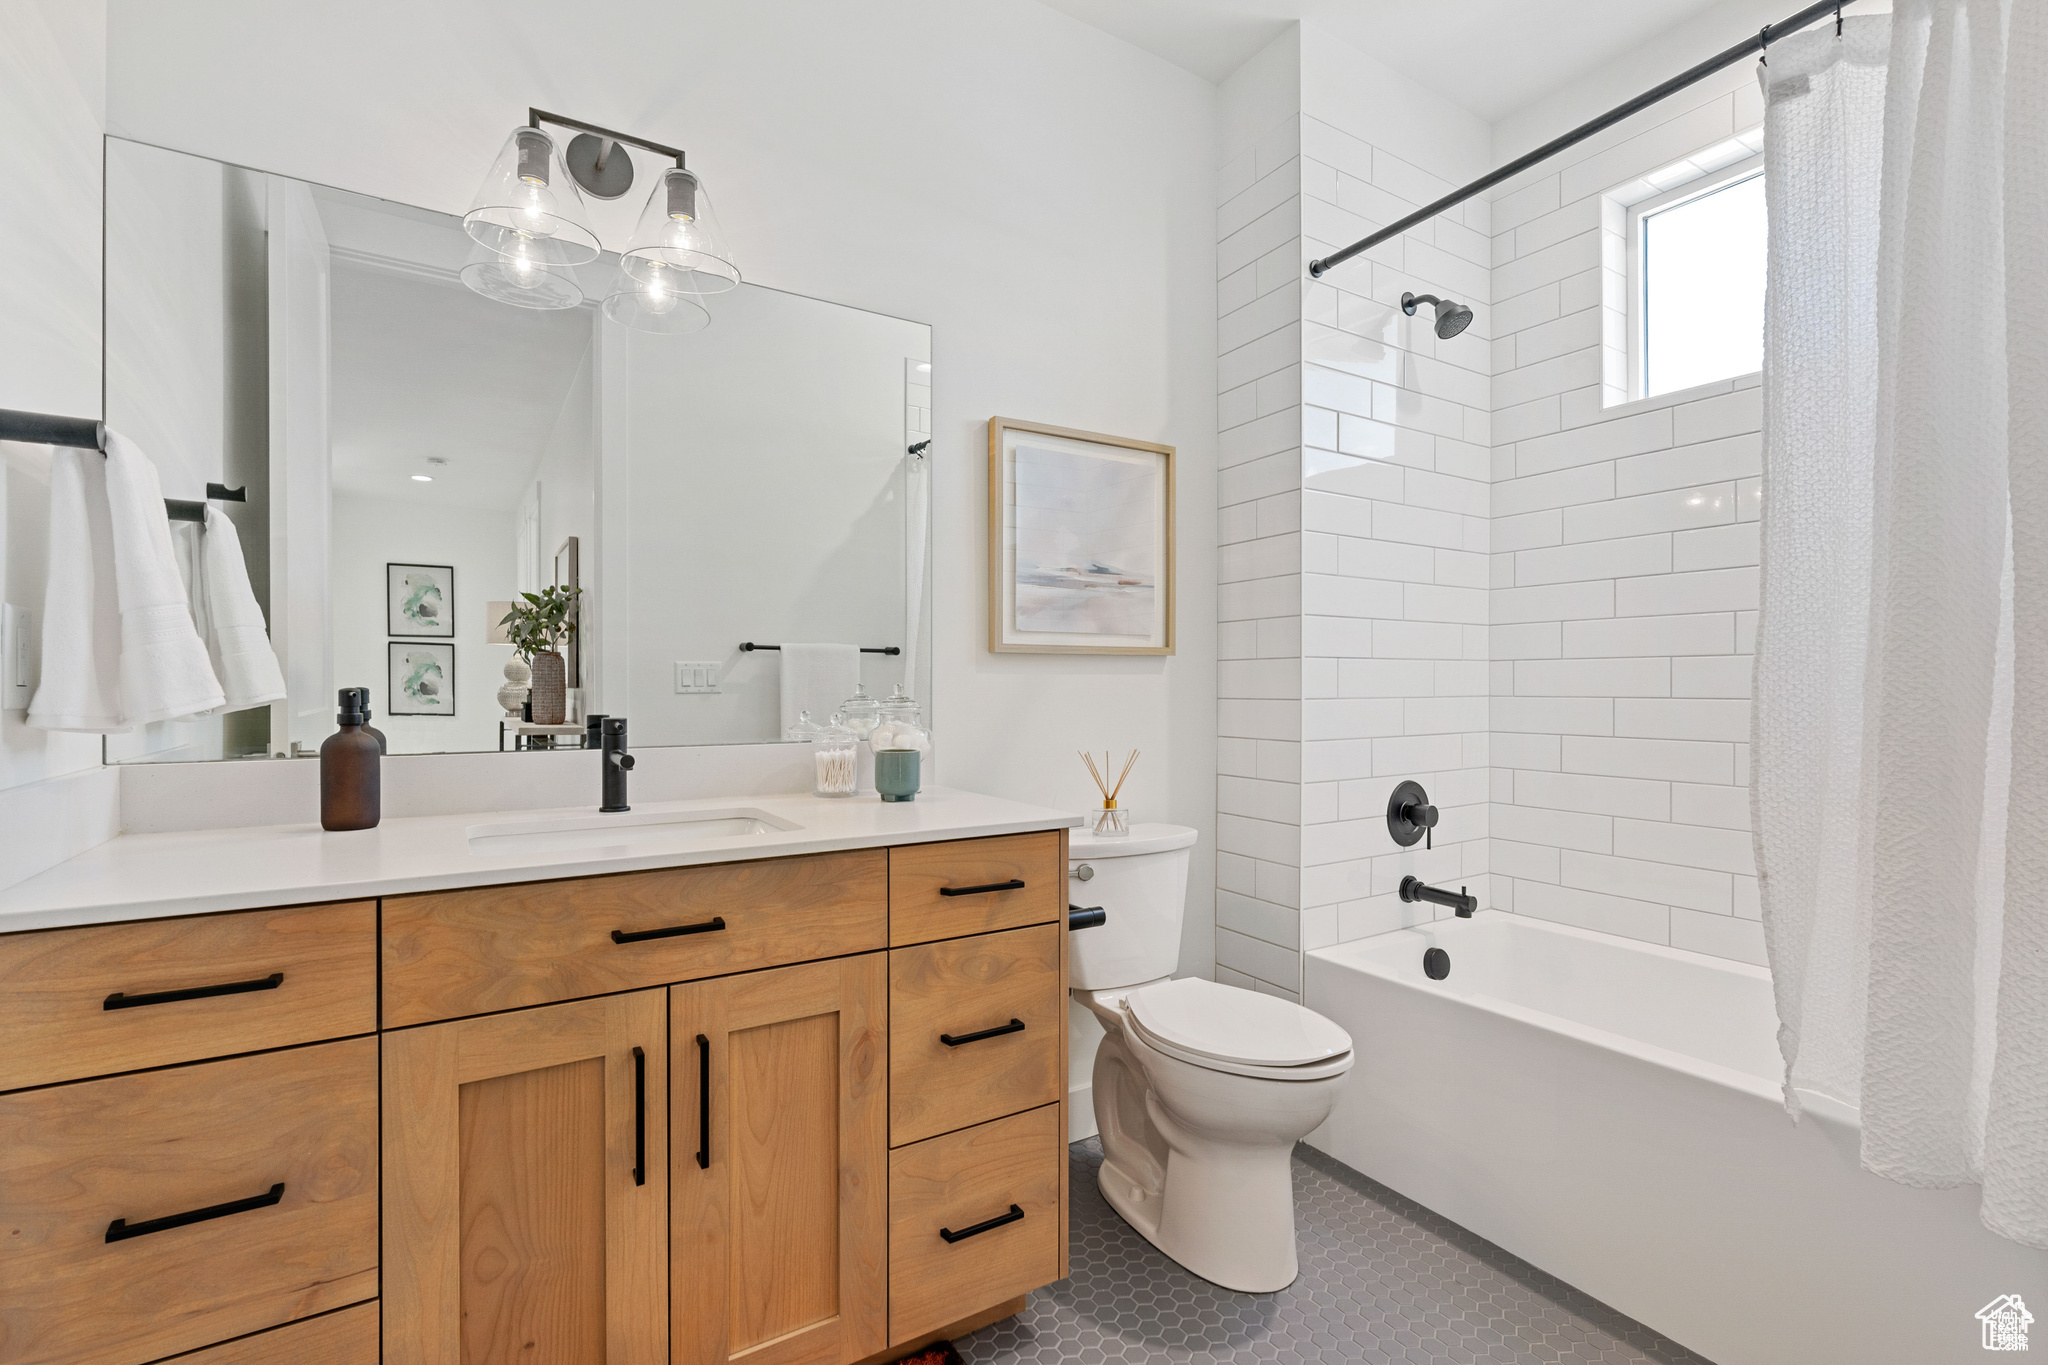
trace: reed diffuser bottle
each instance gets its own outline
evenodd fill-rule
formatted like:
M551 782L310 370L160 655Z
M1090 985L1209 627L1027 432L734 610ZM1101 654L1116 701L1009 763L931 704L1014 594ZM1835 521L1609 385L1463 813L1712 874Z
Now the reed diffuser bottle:
M1118 799L1123 785L1139 756L1139 751L1132 750L1112 787L1103 776L1112 766L1107 750L1101 768L1097 766L1091 754L1083 752L1081 756L1102 796L1102 806L1091 814L1088 831L1097 837L1126 837L1129 833L1128 812L1119 806Z

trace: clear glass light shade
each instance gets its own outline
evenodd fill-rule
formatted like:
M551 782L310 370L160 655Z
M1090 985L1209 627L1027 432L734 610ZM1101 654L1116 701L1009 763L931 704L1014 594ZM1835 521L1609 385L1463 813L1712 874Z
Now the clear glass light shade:
M586 298L572 268L543 260L527 243L517 243L511 253L502 255L481 244L475 245L459 275L466 286L485 297L519 307L542 310L558 310L576 307Z
M479 243L502 255L524 254L525 258L552 265L575 265L595 259L601 247L589 224L581 196L552 138L541 129L523 126L514 130L492 166L463 220L466 232Z
M666 170L658 178L630 242L622 253L621 268L628 276L645 280L680 274L684 291L695 294L713 294L733 289L741 279L719 227L708 195L695 173L679 167Z
M691 273L675 269L658 260L641 260L637 269L629 267L629 258L623 258L602 307L606 315L618 323L640 331L675 335L698 331L709 325L711 315L701 295L686 285Z

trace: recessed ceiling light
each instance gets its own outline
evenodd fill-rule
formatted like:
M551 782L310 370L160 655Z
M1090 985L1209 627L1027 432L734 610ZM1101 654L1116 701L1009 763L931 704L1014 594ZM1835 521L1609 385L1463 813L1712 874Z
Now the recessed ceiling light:
M432 476L423 474L416 474L411 476L412 481L425 482L429 482L433 481Z

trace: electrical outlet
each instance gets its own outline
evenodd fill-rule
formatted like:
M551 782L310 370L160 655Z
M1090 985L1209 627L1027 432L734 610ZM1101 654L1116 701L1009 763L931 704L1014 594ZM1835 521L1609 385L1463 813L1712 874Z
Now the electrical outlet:
M0 678L4 678L4 700L0 700L0 710L26 710L35 689L36 647L33 610L12 604L0 605L0 650L4 650L4 658L0 658Z
M675 665L675 692L679 694L714 694L720 692L719 683L720 664L716 662L689 662L677 661Z

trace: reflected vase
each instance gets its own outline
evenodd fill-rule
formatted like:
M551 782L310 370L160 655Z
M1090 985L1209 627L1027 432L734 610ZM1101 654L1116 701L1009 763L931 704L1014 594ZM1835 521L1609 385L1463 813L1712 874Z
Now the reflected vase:
M533 724L558 725L566 722L566 668L563 656L555 651L539 651L532 658L531 717Z

